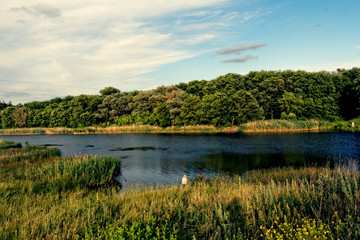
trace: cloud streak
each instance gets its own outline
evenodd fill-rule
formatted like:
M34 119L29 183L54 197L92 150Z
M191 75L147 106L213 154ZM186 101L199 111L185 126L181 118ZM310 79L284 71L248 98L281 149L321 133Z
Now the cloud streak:
M250 60L254 60L258 58L257 56L246 55L244 56L243 56L236 58L227 59L222 61L222 63L242 63Z
M244 51L251 50L255 50L259 48L267 46L268 45L263 43L259 43L257 44L248 44L244 45L230 46L220 49L215 53L218 55L222 55L235 54L239 54Z

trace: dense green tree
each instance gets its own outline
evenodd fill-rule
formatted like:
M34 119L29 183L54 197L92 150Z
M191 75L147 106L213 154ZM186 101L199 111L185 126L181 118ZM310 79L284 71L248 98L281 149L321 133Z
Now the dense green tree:
M13 118L15 122L16 125L21 128L26 127L27 127L27 121L29 113L29 111L27 107L19 107L21 108L17 108L13 113Z
M13 114L16 109L17 108L13 106L9 106L0 112L2 128L5 129L7 128L11 128L15 127L15 122L13 118Z
M199 110L197 112L201 124L202 124L224 125L223 126L231 122L230 117L229 111L228 110L229 104L228 97L225 93L217 92L217 93L209 95L205 95L201 101L199 106Z
M11 102L7 103L3 102L5 101L0 101L0 111L10 106L12 106L12 103Z
M170 118L170 114L168 108L166 107L166 103L161 103L155 108L151 118L153 124L162 127L166 127L170 125L171 123Z
M282 116L286 116L292 113L295 117L300 118L305 115L304 114L304 102L302 98L302 96L296 96L294 93L285 91L281 98L278 101L280 105L280 109Z
M122 115L126 114L130 114L132 110L133 104L132 96L128 94L124 93L114 93L112 94L107 96L103 99L102 103L98 105L98 110L96 115L95 116L99 119L106 122L111 121L111 122Z
M277 111L279 106L278 101L279 99L282 95L284 91L285 86L285 82L282 78L274 76L271 77L266 79L262 81L259 85L260 89L262 92L261 97L263 106L265 111L265 116L268 117L270 116L271 119L275 118L274 117L274 111L276 111L275 113L275 117L280 117L278 111Z
M237 124L243 123L249 121L256 120L260 120L264 118L264 111L259 105L257 101L252 95L250 92L244 90L240 90L231 96L229 100L230 104L229 110L232 117L232 125Z
M120 93L120 90L113 87L107 87L99 91L102 96L106 96L117 93Z
M198 113L200 106L200 97L195 95L189 94L184 97L184 99L183 104L181 108L181 111L180 116L182 120L182 122L186 125L193 125L200 124L200 117L198 114Z

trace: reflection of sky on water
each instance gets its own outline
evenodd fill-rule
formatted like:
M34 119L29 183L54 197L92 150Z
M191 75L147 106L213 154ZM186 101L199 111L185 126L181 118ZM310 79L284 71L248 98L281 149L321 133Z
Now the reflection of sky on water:
M327 160L351 157L349 158L360 159L360 134L349 132L325 132L323 133L249 134L230 134L226 135L220 134L197 135L193 134L131 134L109 135L44 135L22 136L0 136L0 139L25 143L26 140L30 145L43 144L57 144L64 156L88 154L97 155L109 155L118 157L122 163L121 175L119 178L125 187L130 184L139 183L151 184L158 183L168 184L180 182L183 174L193 177L198 174L216 175L222 172L231 173L241 173L247 170L280 166L302 166L306 164L314 164L321 163Z

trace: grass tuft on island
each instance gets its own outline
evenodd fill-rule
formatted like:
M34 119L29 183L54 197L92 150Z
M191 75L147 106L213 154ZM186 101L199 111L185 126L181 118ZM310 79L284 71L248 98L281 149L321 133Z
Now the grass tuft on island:
M246 133L267 132L306 132L335 130L346 131L360 131L360 118L351 120L331 122L319 120L285 120L281 119L275 120L262 120L254 121L242 124L240 126L224 127L216 127L212 125L177 126L162 128L158 126L146 125L141 125L119 126L114 125L106 127L96 126L92 126L80 128L67 128L63 127L47 128L22 128L0 129L0 135L25 135L48 134L113 134L136 133L190 133L237 133L242 132ZM354 122L354 127L352 127L352 122Z
M191 180L187 186L176 185L153 188L136 188L119 192L115 180L120 170L120 162L114 158L85 156L69 158L53 157L30 162L25 158L15 163L9 161L1 165L0 172L0 239L225 239L360 239L360 176L357 163L352 161L344 162L334 168L326 167L283 168L249 171L240 176L227 176L216 178L210 178L199 176Z

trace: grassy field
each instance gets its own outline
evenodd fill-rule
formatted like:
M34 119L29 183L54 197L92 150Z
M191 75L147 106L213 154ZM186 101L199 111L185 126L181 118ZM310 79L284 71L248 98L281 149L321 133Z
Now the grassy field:
M360 177L357 164L352 162L344 163L334 168L326 167L317 168L311 167L297 169L289 168L280 168L247 172L240 176L216 178L196 177L186 186L160 186L153 188L134 187L129 190L119 192L119 188L114 179L120 171L120 162L116 159L108 157L85 157L64 158L58 157L49 150L49 157L36 160L30 155L15 161L4 161L0 163L0 239L360 239ZM25 148L12 148L4 152L0 152L0 156L6 155L10 156Z

